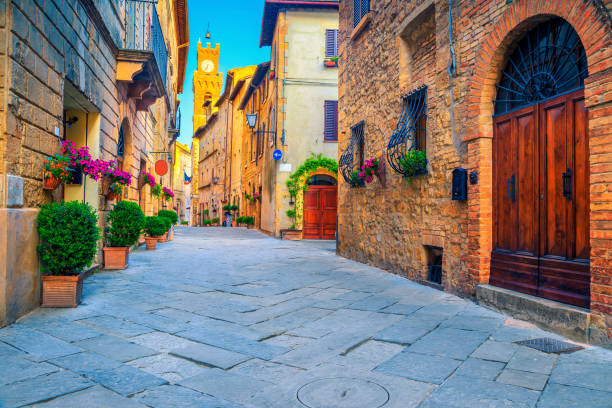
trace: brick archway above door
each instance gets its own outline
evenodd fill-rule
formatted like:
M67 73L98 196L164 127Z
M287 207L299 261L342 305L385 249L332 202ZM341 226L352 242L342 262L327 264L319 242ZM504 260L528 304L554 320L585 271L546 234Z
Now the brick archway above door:
M493 149L493 101L501 73L512 45L529 29L539 22L556 16L564 19L577 31L586 53L589 75L585 82L585 104L588 109L589 121L588 127L591 157L595 149L607 153L605 146L612 144L612 127L599 124L595 118L610 117L608 105L612 98L612 89L609 85L612 68L608 65L612 58L612 23L609 15L599 0L568 1L542 1L513 1L498 18L488 24L489 29L480 34L478 50L468 84L466 100L466 119L462 125L463 138L468 144L468 169L478 173L478 184L469 186L468 235L470 253L466 255L471 289L481 283L488 283L491 259L493 222L492 211L493 207L492 196L493 176L492 171ZM590 215L591 310L611 315L612 311L612 299L607 293L604 284L612 278L612 252L608 249L612 244L612 233L609 228L603 227ZM612 193L599 191L596 185L612 183L612 160L609 155L601 155L596 158L590 157L590 192L591 214L596 210L600 219L612 219ZM468 15L471 7L480 7L480 3L476 3L463 12Z

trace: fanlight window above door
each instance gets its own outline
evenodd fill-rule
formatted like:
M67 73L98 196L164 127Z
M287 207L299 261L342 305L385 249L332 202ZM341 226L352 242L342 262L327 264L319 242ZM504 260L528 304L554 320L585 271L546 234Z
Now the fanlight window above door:
M500 115L513 110L540 102L584 86L584 80L588 75L588 69L585 51L578 35L571 25L561 18L553 18L537 25L527 32L516 44L507 61L497 88L497 97L495 101L495 115Z

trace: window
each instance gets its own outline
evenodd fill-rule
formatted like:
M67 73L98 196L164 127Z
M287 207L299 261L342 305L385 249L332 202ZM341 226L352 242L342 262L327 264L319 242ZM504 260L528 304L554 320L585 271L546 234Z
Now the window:
M390 165L395 171L407 177L423 174L427 172L427 160L425 154L420 154L421 159L418 163L414 163L415 151L426 152L427 100L427 86L421 86L403 97L403 107L401 117L387 145L387 158ZM411 160L412 164L408 167L406 161L409 156L413 156Z
M123 126L120 126L117 144L117 157L123 159L125 154L124 133Z
M325 100L324 103L324 141L338 141L338 102L331 100Z
M340 157L339 162L339 170L346 182L353 187L363 186L363 182L355 180L354 174L360 170L364 162L364 137L365 123L363 121L351 127L351 139L349 144Z
M269 116L270 143L270 147L276 146L276 113L275 106L272 106Z
M250 153L250 157L251 161L255 161L256 150L255 150L257 146L256 145L255 136L256 138L256 132L251 132L251 136Z
M354 0L354 27L358 27L357 26L362 19L370 10L370 1L368 0Z
M326 29L325 36L325 57L338 57L338 29Z

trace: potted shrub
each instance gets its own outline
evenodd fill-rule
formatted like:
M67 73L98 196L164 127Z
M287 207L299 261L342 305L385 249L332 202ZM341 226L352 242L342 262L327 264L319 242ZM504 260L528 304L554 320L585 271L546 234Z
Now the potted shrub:
M69 159L56 153L56 155L46 159L44 163L43 188L45 190L54 190L58 187L60 183L70 181L71 177L71 173L68 171Z
M244 221L247 226L247 228L253 228L253 227L255 223L255 218L252 216L246 216L248 217L244 217Z
M293 224L287 229L281 229L280 231L282 239L291 240L302 240L302 230L296 229L295 225L296 211L293 209L287 209L286 214L289 218L293 220Z
M82 291L82 284L84 268L91 265L97 252L97 244L100 234L97 224L98 219L95 210L86 203L74 202L54 203L43 205L37 217L37 227L40 238L40 242L37 248L44 274L42 278L42 307L75 307L80 303Z
M147 250L154 250L159 239L163 235L165 231L165 224L160 217L154 216L146 216L145 219L144 229L145 233L145 241Z
M399 159L399 164L402 172L409 182L411 177L427 173L427 162L426 155L425 151L417 150L409 150L403 157Z
M203 225L207 227L211 226L212 222L210 219L207 219L203 221Z
M104 268L116 270L123 269L128 265L129 247L136 243L144 226L144 222L145 216L138 204L126 201L119 201L107 215L107 221L108 225L105 231L105 246L103 247L104 257Z
M158 217L162 222L164 226L164 231L159 237L159 242L163 243L167 241L168 235L168 231L170 230L171 226L171 222L168 218L164 217L159 217L158 215Z
M219 226L220 220L220 218L218 217L216 217L211 220L211 221L214 226Z
M178 219L178 215L175 211L169 210L159 210L158 212L158 216L167 218L170 222L171 226L177 223ZM172 226L169 231L168 239L171 240L173 239L173 231Z

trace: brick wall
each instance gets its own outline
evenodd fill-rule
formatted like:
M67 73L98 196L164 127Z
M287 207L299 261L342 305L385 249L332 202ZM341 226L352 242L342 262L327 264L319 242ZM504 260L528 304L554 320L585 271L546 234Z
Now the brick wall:
M426 1L372 0L371 21L359 35L353 35L353 1L344 1L340 7L340 84L339 88L340 154L350 141L350 126L366 120L365 144L366 158L381 156L400 114L402 94L424 83L428 86L427 151L430 164L429 173L408 183L387 166L387 184L384 188L378 180L363 188L351 188L343 181L339 187L339 251L342 255L373 264L417 280L425 278L424 244L444 247L443 285L446 290L468 296L473 295L476 284L488 283L492 242L492 117L495 89L510 45L537 22L554 13L572 24L580 36L587 54L590 75L585 84L586 104L589 110L591 185L591 306L594 328L612 337L612 161L611 103L612 99L612 21L604 3L598 0L513 1L509 4L504 0L454 1L452 11L456 74L452 79L446 70L450 61L448 1ZM469 193L467 204L450 201L451 171L455 166L478 172L478 185L468 185ZM433 3L434 15L423 20L423 11Z

